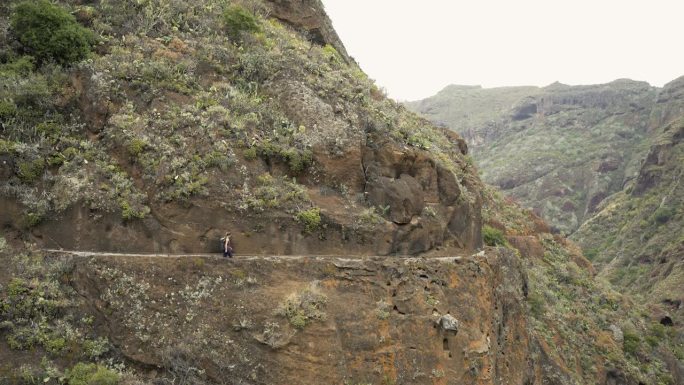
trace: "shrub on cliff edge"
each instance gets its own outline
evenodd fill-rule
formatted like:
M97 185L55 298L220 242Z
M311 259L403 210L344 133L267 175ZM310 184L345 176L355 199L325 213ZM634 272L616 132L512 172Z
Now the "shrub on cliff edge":
M321 224L320 208L312 208L310 209L301 211L297 214L295 218L297 222L301 223L305 228L305 232L310 233L315 231L320 228Z
M506 244L506 240L504 235L502 231L487 225L485 225L482 230L483 238L484 243L488 246L502 246Z
M224 25L229 36L233 40L239 40L243 32L250 33L259 32L260 28L256 18L254 15L242 7L234 4L224 11L223 18Z

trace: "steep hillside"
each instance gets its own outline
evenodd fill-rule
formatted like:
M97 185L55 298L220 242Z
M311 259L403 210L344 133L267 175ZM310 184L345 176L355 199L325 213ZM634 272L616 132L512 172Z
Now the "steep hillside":
M626 80L619 80L604 85L584 86L568 86L556 83L544 88L520 87L487 89L450 86L435 96L419 102L409 103L408 107L436 122L441 122L464 136L481 171L484 182L498 186L525 206L532 208L555 228L566 233L572 233L591 215L602 200L623 188L625 182L635 176L640 162L648 148L649 131L659 127L653 122L654 108L659 90L645 83Z
M58 40L45 46L29 38L55 21L40 20L58 12L45 1L39 1L43 14L22 8L28 20L8 20L12 4L3 3L0 64L3 94L0 186L3 224L11 234L30 234L30 240L46 246L73 249L188 252L217 250L217 240L225 229L233 230L235 243L241 252L332 253L413 254L444 246L475 249L480 246L479 181L462 154L466 145L457 135L437 129L385 97L346 55L319 2L245 1L236 6L212 0L187 4L155 0L135 3L121 0L84 5L79 1L60 1L65 25L44 39L64 33L84 44L75 52L63 47L71 42ZM62 63L73 56L84 60ZM91 45L95 52L81 55Z
M610 368L623 353L625 361L619 367L630 367L633 372L653 357L662 357L669 372L654 375L657 380L641 378L638 383L684 383L684 333L682 329L663 324L663 315L669 304L658 304L621 294L603 279L597 279L594 267L583 255L579 246L558 234L552 235L546 223L532 212L520 209L510 198L506 198L499 192L490 187L486 191L483 213L485 241L516 249L523 260L529 283L527 298L532 333L539 341L543 356L552 357L553 364L545 378L555 378L548 383L603 383L626 384L635 381ZM607 363L605 380L590 378Z
M661 130L641 167L638 177L622 191L612 196L601 205L597 214L584 223L573 236L582 246L597 265L602 267L601 274L617 285L625 288L632 293L642 295L645 300L664 305L666 311L660 315L663 325L684 327L684 250L684 162L684 119L678 119Z

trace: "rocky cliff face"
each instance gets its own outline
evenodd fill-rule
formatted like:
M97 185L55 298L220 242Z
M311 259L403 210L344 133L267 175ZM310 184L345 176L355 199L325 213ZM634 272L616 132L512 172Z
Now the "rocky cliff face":
M544 88L520 87L493 89L449 87L436 96L419 102L409 103L409 107L434 121L441 122L463 135L480 167L484 181L498 186L526 206L532 208L558 230L572 234L586 218L590 217L602 200L621 189L627 181L635 177L641 159L647 150L649 134L659 119L668 120L670 116L658 112L657 98L665 98L668 91L658 90L645 83L626 80L618 80L608 84L591 86L568 86L556 83Z
M191 259L127 258L115 261L105 258L77 259L73 276L73 288L87 300L82 304L98 317L95 322L101 332L108 334L134 366L147 369L148 376L164 376L170 359L176 358L175 366L201 367L204 371L192 375L192 382L220 383L228 378L230 383L274 384L353 383L439 384L456 383L481 384L532 383L536 374L525 364L532 348L528 332L524 298L525 279L514 255L491 255L470 259L331 259L299 258L243 259L229 265L219 260L208 260L201 267Z
M306 38L312 42L323 46L330 45L335 48L342 57L348 62L352 61L347 52L342 42L333 27L331 21L325 12L323 4L320 0L266 0L265 2L271 13L270 15L291 26L304 34Z
M621 333L650 332L636 313L642 311L627 298L596 284L582 265L582 255L569 255L566 248L547 234L532 232L525 236L548 253L543 260L533 253L491 248L479 255L432 258L243 257L230 262L217 257L116 255L53 253L45 256L3 255L15 267L2 270L2 282L10 288L0 294L2 332L8 343L0 343L0 378L11 383L22 383L21 376L34 376L55 385L59 377L72 379L77 366L62 373L61 367L71 368L80 356L116 368L127 368L120 374L101 365L99 377L114 376L122 383L142 384L181 381L186 384L317 384L322 382L337 384L391 383L396 384L633 384L669 381L664 365L647 344L638 343L623 353ZM546 300L556 279L564 276L580 283L577 287L565 286Z

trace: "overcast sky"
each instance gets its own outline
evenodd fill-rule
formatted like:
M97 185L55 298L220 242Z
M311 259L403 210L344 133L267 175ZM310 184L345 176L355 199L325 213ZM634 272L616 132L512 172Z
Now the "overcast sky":
M518 85L547 85L555 81L570 84L591 84L608 82L618 78L628 78L647 81L653 85L659 86L684 74L684 0L413 0L323 0L324 5L349 53L378 85L386 88L390 96L400 100L415 100L430 96L449 84L481 85L487 87Z

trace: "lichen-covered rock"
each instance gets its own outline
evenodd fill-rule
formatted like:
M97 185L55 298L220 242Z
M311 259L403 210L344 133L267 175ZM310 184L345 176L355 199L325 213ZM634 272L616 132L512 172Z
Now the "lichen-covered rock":
M437 324L444 330L457 332L459 328L459 324L458 320L451 315L450 314L447 314L440 316L438 320L437 319Z
M614 340L619 344L623 344L624 340L624 335L622 330L619 326L612 324L609 327L613 335Z

